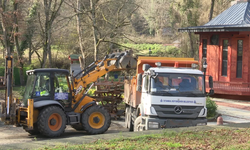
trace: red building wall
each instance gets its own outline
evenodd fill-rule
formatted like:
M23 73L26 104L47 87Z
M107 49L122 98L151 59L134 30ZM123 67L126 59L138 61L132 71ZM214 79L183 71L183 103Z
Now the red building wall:
M250 32L218 32L216 33L197 33L200 35L199 56L199 63L202 67L202 57L203 39L207 39L207 63L208 65L206 74L212 76L214 81L214 89L216 94L250 95L250 91L249 87L250 77L249 73L250 67L250 61L249 57L250 53L249 51L250 49L249 44L250 40L249 36ZM243 40L243 44L242 73L242 78L236 78L237 60L237 50L238 40ZM222 60L223 44L223 40L228 40L228 57L227 76L222 76ZM219 35L219 45L211 45L211 37L215 34Z

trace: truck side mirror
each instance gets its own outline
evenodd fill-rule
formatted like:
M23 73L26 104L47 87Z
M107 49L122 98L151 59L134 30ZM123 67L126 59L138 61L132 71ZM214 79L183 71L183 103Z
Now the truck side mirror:
M142 74L141 73L137 75L137 82L136 91L140 91L139 92L143 89L141 88L142 82Z
M147 71L151 66L148 64L143 64L142 69L143 71Z
M211 76L209 76L209 88L213 88L213 77Z

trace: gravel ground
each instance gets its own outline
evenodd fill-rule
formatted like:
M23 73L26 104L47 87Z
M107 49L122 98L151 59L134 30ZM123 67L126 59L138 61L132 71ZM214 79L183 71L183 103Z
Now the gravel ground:
M12 143L21 143L32 142L38 140L47 140L49 139L40 135L32 136L28 134L30 133L25 132L22 127L15 127L11 125L4 125L4 123L0 121L0 148L1 150L1 145L8 145ZM106 133L114 133L127 132L129 131L125 128L124 127L124 118L120 118L119 120L113 120L109 129ZM80 136L87 135L86 132L83 132L77 131L69 126L68 125L65 131L65 133L59 138L64 138ZM0 99L0 103L2 102ZM0 110L1 112L1 107Z

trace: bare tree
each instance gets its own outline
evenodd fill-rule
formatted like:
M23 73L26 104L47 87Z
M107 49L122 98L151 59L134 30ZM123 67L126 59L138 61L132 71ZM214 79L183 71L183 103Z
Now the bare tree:
M12 31L12 16L10 11L8 11L8 0L0 0L1 21L1 25L3 37L2 42L5 49L6 55L10 55L13 50L13 37L11 33Z
M95 11L96 4L97 4L99 0L90 0L90 6L91 12L90 10L91 16L92 27L93 33L94 49L94 57L95 61L98 60L98 49L97 45L98 41L97 37L98 35L97 36L96 21L96 15L95 17L96 13Z
M41 14L39 11L38 15L40 24L41 32L41 34L43 38L43 58L41 63L41 67L45 67L46 62L47 60L47 56L49 56L49 67L53 66L52 65L51 45L52 27L55 20L59 13L59 11L64 1L65 0L43 0L43 3L42 3L44 10L44 16L45 18L43 23L42 20Z
M212 20L213 15L214 7L215 0L211 0L211 4L209 17L209 21Z
M85 63L86 65L85 58L85 54L83 46L83 40L82 33L83 35L82 31L83 32L82 26L81 23L82 25L81 18L81 12L83 11L82 7L83 9L82 3L81 5L80 0L77 0L77 7L76 11L77 13L76 17L77 19L77 29L79 40L79 44L82 55L82 59L84 60L81 60L81 67L84 68L85 68Z

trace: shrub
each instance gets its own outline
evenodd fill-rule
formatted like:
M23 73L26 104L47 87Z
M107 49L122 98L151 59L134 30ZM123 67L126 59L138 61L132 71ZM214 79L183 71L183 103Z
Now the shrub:
M213 101L212 101L210 97L207 97L206 103L207 111L207 117L214 117L216 114L217 108L217 104Z
M15 67L14 67L13 71L14 85L20 85L20 72L19 68ZM27 80L27 78L26 71L29 70L33 69L29 67L23 67L24 82L25 84ZM0 76L4 76L5 68L4 67L0 67Z
M55 61L53 61L52 68L58 68L65 69L69 69L70 67L70 63L67 59L66 61L65 58L59 58Z

